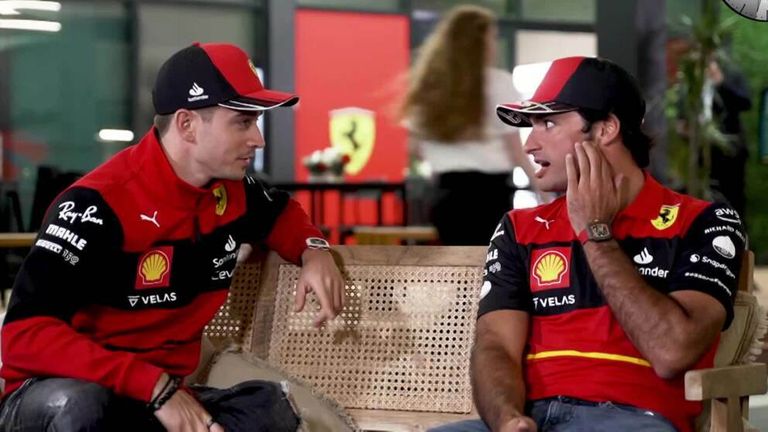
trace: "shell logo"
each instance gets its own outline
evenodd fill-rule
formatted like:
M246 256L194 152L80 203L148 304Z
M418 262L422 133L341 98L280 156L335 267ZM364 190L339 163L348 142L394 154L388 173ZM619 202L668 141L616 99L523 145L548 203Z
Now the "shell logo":
M161 281L168 271L169 267L169 258L161 251L154 251L145 257L140 266L140 272L144 284L152 284Z
M534 267L535 269L534 274L538 280L540 285L545 285L562 282L562 277L567 269L567 262L565 257L557 251L550 251L540 257Z
M171 273L174 251L174 247L169 245L157 246L147 251L138 259L137 264L135 282L135 287L137 290L162 288L170 286Z

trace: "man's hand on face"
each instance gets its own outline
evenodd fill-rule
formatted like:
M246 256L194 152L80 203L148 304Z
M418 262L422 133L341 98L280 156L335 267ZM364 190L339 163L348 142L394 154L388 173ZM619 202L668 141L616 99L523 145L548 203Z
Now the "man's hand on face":
M513 419L502 425L502 426L499 432L537 432L537 427L535 422L532 418L525 416L521 416Z
M179 389L174 394L160 409L154 413L157 418L167 431L172 432L224 432L222 426L216 423L210 424L211 420L211 416L197 400L186 391Z
M315 292L321 307L314 321L315 326L319 327L326 321L335 318L342 309L344 304L344 294L345 284L331 253L325 250L307 249L302 255L302 270L298 281L295 302L295 311L301 311L305 305L307 293L311 291Z
M569 216L574 232L579 233L585 229L588 223L596 221L610 224L614 217L622 208L626 191L626 177L622 174L614 175L612 168L596 144L587 141L575 144L575 153L566 155L566 171L568 183L566 196Z

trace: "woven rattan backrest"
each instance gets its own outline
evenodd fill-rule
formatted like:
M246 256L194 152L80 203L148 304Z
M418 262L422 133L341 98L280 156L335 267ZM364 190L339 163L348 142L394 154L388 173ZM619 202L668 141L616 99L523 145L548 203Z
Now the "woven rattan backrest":
M204 329L204 334L216 345L223 345L229 343L245 344L245 350L250 350L250 346L253 322L254 310L255 309L262 266L261 256L253 259L247 263L239 265L236 271L236 275L231 286L227 300L215 316Z
M251 347L255 354L267 357L270 363L313 384L316 388L348 408L380 409L466 413L472 410L471 391L469 379L469 355L474 336L478 289L482 282L482 266L486 252L486 247L382 246L352 246L334 248L347 279L345 308L340 316L320 331L311 325L318 303L312 298L302 313L293 312L295 286L300 269L271 256L263 275ZM264 317L271 313L271 323Z

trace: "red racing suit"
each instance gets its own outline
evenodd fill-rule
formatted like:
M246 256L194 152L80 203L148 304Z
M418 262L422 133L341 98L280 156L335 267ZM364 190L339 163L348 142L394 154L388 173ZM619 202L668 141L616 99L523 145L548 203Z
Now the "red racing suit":
M202 330L226 300L236 263L237 250L242 243L264 244L298 265L308 237L321 237L300 206L283 192L268 189L249 176L241 181L220 180L198 189L176 177L153 128L137 145L125 149L60 194L48 210L38 236L17 277L2 331L2 376L9 394L30 377L68 377L96 382L122 395L147 402L161 373L185 377L198 366Z

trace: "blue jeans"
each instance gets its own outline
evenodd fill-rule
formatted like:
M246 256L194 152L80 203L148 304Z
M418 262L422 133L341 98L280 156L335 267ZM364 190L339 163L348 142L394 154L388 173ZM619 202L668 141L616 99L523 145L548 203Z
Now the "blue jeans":
M605 432L628 431L659 432L676 432L675 427L665 418L649 411L625 405L616 404L609 402L595 403L564 397L558 397L532 402L527 413L536 422L539 432ZM430 429L429 432L491 432L481 419L453 423Z
M19 388L5 398L0 409L0 432L129 432L166 432L164 428L144 402L116 395L111 391L95 383L80 380L63 378L36 378L28 380ZM228 389L216 389L204 387L193 388L193 393L210 414L228 432L261 431L296 431L300 421L277 383L253 380L244 382Z

